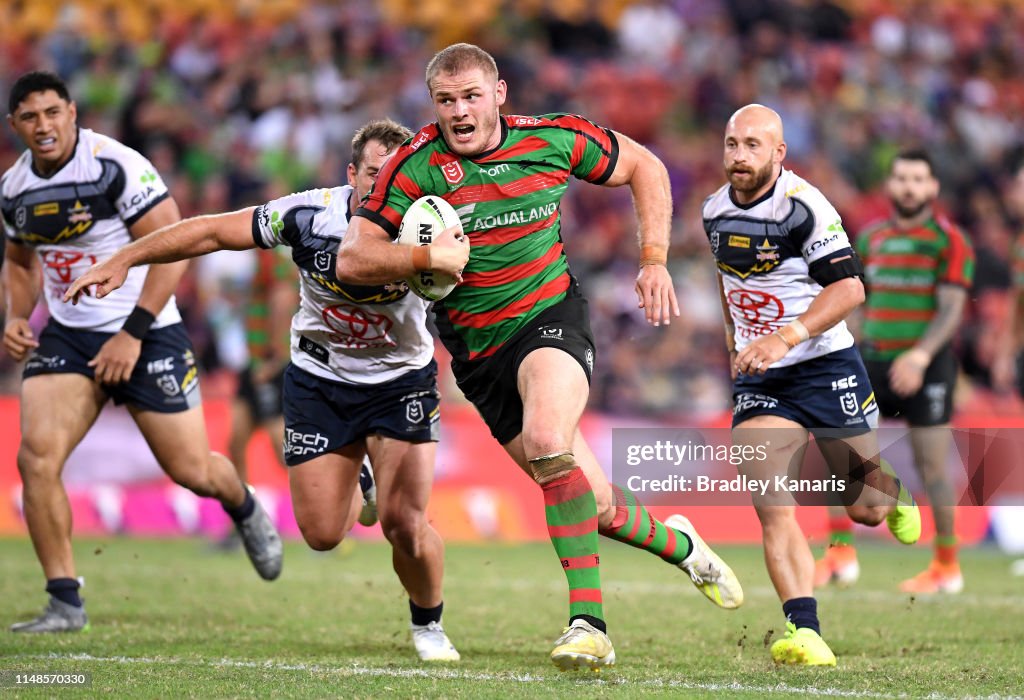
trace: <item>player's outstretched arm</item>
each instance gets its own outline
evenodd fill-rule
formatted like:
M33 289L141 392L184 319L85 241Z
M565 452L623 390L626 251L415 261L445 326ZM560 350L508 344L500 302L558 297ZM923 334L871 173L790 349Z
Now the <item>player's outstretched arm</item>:
M629 184L639 224L638 241L640 248L640 269L635 288L638 298L638 308L643 308L648 322L656 326L663 322L668 325L672 317L680 314L672 280L666 266L671 229L672 213L671 187L667 170L662 162L650 151L625 135L615 132L619 145L619 154L615 169L604 185L613 187Z
M462 235L460 227L452 227L442 232L433 243L425 246L395 245L383 228L361 216L353 216L339 247L336 264L336 277L343 282L366 285L382 284L410 277L416 272L430 269L451 275L461 281L461 273L468 261L470 245L467 237Z
M64 297L64 302L76 303L82 294L89 294L88 288L95 286L95 297L102 298L122 285L129 269L134 266L157 263L171 263L199 256L219 250L246 250L256 246L251 231L254 208L250 208L222 214L193 217L162 228L122 248L109 258L93 266L72 283Z

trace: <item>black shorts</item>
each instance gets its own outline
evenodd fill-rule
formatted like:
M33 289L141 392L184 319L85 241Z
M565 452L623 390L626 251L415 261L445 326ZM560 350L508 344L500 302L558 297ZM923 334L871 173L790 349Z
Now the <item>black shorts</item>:
M922 388L918 393L906 398L896 395L890 388L888 373L893 361L867 361L866 365L872 384L875 388L878 405L883 416L901 418L910 426L925 427L950 423L953 406L953 394L957 376L957 362L951 347L947 345L937 353L925 372Z
M201 404L198 371L192 345L181 322L149 331L142 340L141 353L128 382L121 384L100 384L101 388L118 405L124 404L144 410L171 413L186 411ZM87 366L103 345L114 333L89 331L67 327L51 319L39 337L39 345L29 357L23 372L23 378L56 373L76 373L95 379L94 368Z
M262 384L256 384L253 380L253 365L249 364L238 374L238 387L235 397L247 406L254 423L260 425L282 415L282 397L284 374L284 367L267 382Z
M284 457L287 467L295 466L375 434L413 443L435 442L439 439L440 420L436 362L432 359L427 365L391 381L376 385L355 385L327 380L289 364L284 372L283 409L285 421Z
M555 347L563 350L578 361L590 382L596 353L589 320L588 301L581 296L572 296L547 309L519 331L492 356L474 361L452 361L452 369L458 385L468 400L474 404L495 439L501 444L506 444L522 432L523 406L517 383L518 369L527 355L534 350L543 347Z

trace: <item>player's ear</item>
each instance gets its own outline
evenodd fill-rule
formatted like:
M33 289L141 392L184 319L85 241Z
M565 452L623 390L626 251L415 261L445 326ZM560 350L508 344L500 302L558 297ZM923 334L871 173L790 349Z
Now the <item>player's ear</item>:
M354 164L350 162L347 167L347 181L350 186L355 187L356 185L356 169Z
M499 108L501 106L506 102L507 86L504 80L499 79L496 84L496 103Z
M72 122L77 122L77 106L76 102L72 100L73 101L69 101L68 106L70 117Z
M786 142L782 141L775 147L775 152L773 157L773 161L775 164L779 164L783 162L787 153L787 147Z

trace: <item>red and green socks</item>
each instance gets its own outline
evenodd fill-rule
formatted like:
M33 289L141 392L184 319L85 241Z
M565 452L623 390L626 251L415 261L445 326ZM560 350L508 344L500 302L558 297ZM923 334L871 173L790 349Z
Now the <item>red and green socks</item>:
M606 631L603 614L598 549L597 507L592 487L581 469L576 467L566 475L541 485L545 502L545 513L549 536L562 565L569 587L570 620L582 618L602 631Z
M693 545L689 537L682 533L666 526L659 520L652 516L630 491L612 485L615 513L612 523L607 527L600 530L601 534L634 547L648 551L675 565L681 562L691 553Z

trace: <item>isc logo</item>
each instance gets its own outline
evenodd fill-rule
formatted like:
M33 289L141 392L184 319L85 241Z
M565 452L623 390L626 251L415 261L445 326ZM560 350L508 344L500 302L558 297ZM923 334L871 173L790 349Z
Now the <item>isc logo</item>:
M855 388L858 386L856 374L851 376L837 380L832 382L832 390L835 391Z
M174 357L169 357L152 361L147 363L147 374L155 374L173 372L174 366L173 367Z

